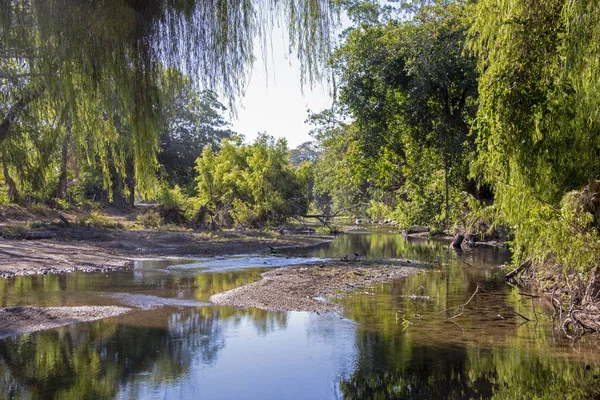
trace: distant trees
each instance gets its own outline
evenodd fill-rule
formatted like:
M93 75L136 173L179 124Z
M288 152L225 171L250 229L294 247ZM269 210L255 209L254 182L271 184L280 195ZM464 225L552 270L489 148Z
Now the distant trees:
M203 208L202 219L210 218L220 226L242 225L249 227L283 222L290 217L306 214L310 201L308 190L310 175L307 163L296 169L289 164L287 145L284 139L276 140L272 137L262 134L250 145L243 144L239 137L233 137L222 142L218 154L214 153L212 146L206 146L197 161L197 189L199 206Z
M165 176L170 185L178 185L183 188L188 188L190 193L194 191L195 166L197 159L205 146L209 146L216 151L223 139L230 138L235 134L228 128L229 123L224 117L225 107L219 102L215 93L208 91L198 92L188 83L180 88L170 104L164 109L164 124L160 136L158 160L164 170Z

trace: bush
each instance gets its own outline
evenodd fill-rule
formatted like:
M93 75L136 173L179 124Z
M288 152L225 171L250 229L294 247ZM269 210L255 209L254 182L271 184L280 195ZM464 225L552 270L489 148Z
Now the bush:
M146 210L137 216L137 222L146 228L159 228L163 223L162 218L158 212L154 210Z
M286 141L277 139L261 134L252 145L243 145L240 138L222 141L220 153L214 154L210 146L205 147L201 156L197 160L197 204L206 207L207 212L221 227L233 224L256 227L268 224L278 224L290 217L305 214L309 203L309 185L312 173L310 169L304 166L297 170L289 164Z
M103 215L97 211L94 211L88 214L84 214L77 217L76 223L83 226L110 229L121 229L122 225L119 223L110 219L107 216Z
M374 221L379 221L383 219L386 219L392 215L392 211L387 205L380 201L370 200L368 208L367 207L366 212L370 219Z

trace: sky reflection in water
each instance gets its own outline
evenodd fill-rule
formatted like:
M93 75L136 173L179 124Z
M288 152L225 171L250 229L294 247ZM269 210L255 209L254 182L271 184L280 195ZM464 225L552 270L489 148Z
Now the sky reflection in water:
M455 398L555 398L559 397L588 398L600 396L596 374L600 374L594 340L590 338L574 343L553 336L550 321L541 301L526 299L504 283L498 265L508 260L508 252L489 249L454 254L445 243L424 240L407 242L398 234L342 235L334 243L309 249L289 250L282 256L138 263L133 270L107 274L80 274L20 277L0 281L0 297L4 306L25 304L51 306L91 304L122 304L141 305L141 309L128 315L0 340L0 398L202 398L206 399ZM275 313L255 309L203 306L213 294L259 280L263 271L299 260L293 257L336 258L356 253L372 259L419 259L429 264L428 271L397 281L359 290L338 300L346 309L341 319L337 314ZM494 297L477 296L462 315L448 322L457 307L469 298L478 284ZM537 322L524 323L492 298L505 303Z

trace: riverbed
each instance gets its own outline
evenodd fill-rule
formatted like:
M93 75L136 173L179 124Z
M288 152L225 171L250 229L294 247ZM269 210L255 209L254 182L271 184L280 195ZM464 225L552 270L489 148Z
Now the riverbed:
M128 306L132 311L120 316L0 339L0 398L54 398L235 399L504 398L592 398L600 396L600 359L595 336L574 342L555 332L544 298L532 297L504 283L501 265L509 260L508 250L481 248L460 252L450 250L445 242L406 238L394 233L344 234L331 243L268 255L136 262L132 269L109 272L22 276L0 280L0 299L3 307L24 306L64 307L77 306ZM280 312L249 308L210 305L210 296L259 281L262 274L285 266L343 260L359 256L364 262L403 263L410 259L421 270L407 277L343 292L322 301L334 301L343 310L338 313Z

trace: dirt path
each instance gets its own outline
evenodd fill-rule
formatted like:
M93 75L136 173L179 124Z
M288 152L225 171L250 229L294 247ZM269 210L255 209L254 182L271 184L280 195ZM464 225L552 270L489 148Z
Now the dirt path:
M341 311L341 305L315 298L320 297L331 297L337 291L369 286L375 283L405 277L421 270L412 263L405 266L369 266L344 263L327 263L315 266L300 266L283 268L263 273L261 281L237 288L211 297L210 301L216 304L243 307L254 307L267 310L280 311L337 312Z
M84 306L80 307L16 307L0 308L0 338L19 334L32 332L49 329L80 322L92 321L105 318L120 315L129 312L130 308L111 306Z

